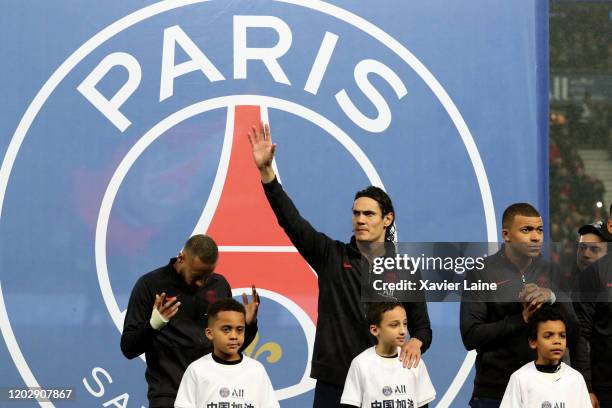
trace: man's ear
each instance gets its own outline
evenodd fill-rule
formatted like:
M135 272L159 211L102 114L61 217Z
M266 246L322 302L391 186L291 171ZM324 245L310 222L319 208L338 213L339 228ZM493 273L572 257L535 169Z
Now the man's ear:
M212 334L212 329L208 327L205 330L205 335L211 342L213 337Z
M379 333L378 327L375 325L370 325L369 328L371 334L376 337Z
M390 226L393 223L394 219L394 213L392 212L390 212L383 216L383 226L386 228Z
M504 228L502 228L502 238L505 242L509 242L509 230Z

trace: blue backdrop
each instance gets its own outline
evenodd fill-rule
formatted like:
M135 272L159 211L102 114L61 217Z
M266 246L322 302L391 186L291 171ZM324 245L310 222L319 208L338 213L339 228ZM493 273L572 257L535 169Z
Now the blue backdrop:
M143 360L125 360L119 349L121 315L134 282L143 273L166 263L192 232L212 232L222 246L223 272L236 288L253 281L262 291L264 302L260 311L260 337L250 354L265 364L284 407L310 406L313 383L305 375L315 315L313 276L303 264L295 279L301 287L275 287L274 274L285 272L274 260L286 256L273 249L288 244L272 223L262 223L252 208L265 208L261 191L242 196L256 172L239 147L251 116L235 106L253 105L270 124L278 147L277 166L284 186L308 220L318 229L342 241L350 238L350 208L353 192L370 183L383 185L394 200L400 241L496 241L501 211L510 203L528 200L547 213L547 1L474 0L466 3L436 0L369 2L339 1L172 1L164 2L67 0L56 2L30 1L0 3L0 110L0 320L4 341L0 346L0 387L44 386L74 388L75 400L54 403L56 407L147 406ZM432 406L466 406L472 388L471 361L461 343L458 328L458 303L429 304L435 340L425 357L438 395ZM251 265L268 265L269 274L249 272Z

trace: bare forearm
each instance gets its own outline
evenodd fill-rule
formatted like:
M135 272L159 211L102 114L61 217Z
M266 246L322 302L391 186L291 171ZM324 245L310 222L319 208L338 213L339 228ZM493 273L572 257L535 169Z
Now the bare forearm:
M275 173L272 167L273 166L265 166L259 169L259 170L262 183L266 184L272 181L275 177Z

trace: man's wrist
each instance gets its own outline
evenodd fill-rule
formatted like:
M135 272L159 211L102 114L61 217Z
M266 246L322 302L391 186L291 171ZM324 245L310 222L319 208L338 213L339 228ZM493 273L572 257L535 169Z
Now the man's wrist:
M259 168L261 180L264 184L270 183L276 176L272 167L273 166L266 166L260 169Z
M412 337L408 340L409 342L411 341L415 343L419 346L419 348L423 346L423 341L416 337Z
M169 320L164 318L159 312L156 308L154 308L149 322L151 326L154 330L160 330L167 324Z

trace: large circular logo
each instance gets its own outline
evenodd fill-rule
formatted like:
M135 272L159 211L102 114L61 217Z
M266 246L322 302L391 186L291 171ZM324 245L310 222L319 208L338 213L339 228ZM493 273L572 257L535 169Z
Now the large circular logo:
M270 212L247 151L246 130L260 119L270 123L279 146L277 173L306 217L341 238L347 223L335 214L348 203L356 185L375 184L390 190L396 202L414 203L413 191L405 191L411 180L428 176L403 156L430 148L428 137L405 138L406 128L443 133L451 162L457 161L452 177L473 178L474 202L483 208L486 240L496 241L494 209L484 166L465 121L440 83L410 51L380 28L344 9L319 1L282 1L260 4L246 10L213 1L180 1L155 3L113 23L88 40L57 69L32 101L12 138L0 170L0 237L18 247L38 250L26 263L4 258L0 297L2 332L13 360L27 386L50 383L48 352L71 360L71 367L53 380L80 387L82 401L143 400L143 361L125 361L117 347L129 293L136 279L174 254L191 233L210 233L221 246L220 270L236 289L235 296L255 282L265 300L260 313L260 337L248 353L265 364L280 399L299 405L314 386L309 374L316 319L317 278L276 224ZM442 396L438 406L448 406L461 388L475 357L469 352ZM45 330L50 344L43 350L31 345L26 339ZM410 227L398 222L400 237L410 235ZM424 116L417 113L429 108L434 113Z

